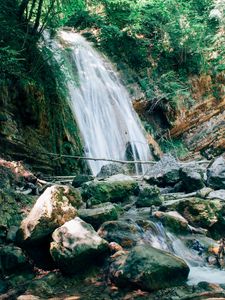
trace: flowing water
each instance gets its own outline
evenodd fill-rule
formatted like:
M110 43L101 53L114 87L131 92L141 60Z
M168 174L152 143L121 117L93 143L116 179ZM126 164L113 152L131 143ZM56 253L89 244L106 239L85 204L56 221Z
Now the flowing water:
M66 84L70 95L69 103L74 116L78 124L84 144L84 149L86 157L122 160L128 160L127 151L133 160L139 160L146 161L152 158L143 129L137 115L134 111L127 91L121 83L120 79L110 63L93 48L91 44L84 39L80 34L70 31L60 31L57 38L51 40L45 32L45 40L47 43L65 76ZM108 162L103 161L89 161L90 167L94 175L98 173L103 165ZM136 173L143 173L147 167L136 163Z

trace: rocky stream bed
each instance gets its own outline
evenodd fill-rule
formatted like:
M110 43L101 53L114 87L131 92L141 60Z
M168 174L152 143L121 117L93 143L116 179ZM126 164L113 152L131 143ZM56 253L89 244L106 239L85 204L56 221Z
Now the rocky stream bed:
M12 163L1 160L0 199L0 299L65 299L69 300L82 299L169 299L173 300L182 299L225 299L225 228L225 160L222 155L210 162L179 162L167 154L158 162L149 168L145 175L130 176L125 168L114 164L105 165L96 177L89 175L76 175L72 181L63 179L49 182L34 175L18 163Z

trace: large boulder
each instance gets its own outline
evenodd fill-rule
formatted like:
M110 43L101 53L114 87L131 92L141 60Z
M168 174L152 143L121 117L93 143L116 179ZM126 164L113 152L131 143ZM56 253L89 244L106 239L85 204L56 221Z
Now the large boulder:
M183 185L183 187L187 192L191 192L202 189L204 186L204 171L202 168L198 167L194 164L192 165L191 165L184 167L180 170L180 174Z
M66 223L59 228L55 230L52 236L53 240L50 247L50 252L54 261L63 272L72 274L80 271L91 265L95 264L97 260L104 257L108 252L109 248L108 243L97 234L91 225L83 221L78 217Z
M136 204L137 207L150 207L153 205L157 206L161 205L163 201L163 197L161 196L159 188L158 188L155 186L145 186L140 189L140 190Z
M127 173L125 167L124 167L120 164L112 163L110 164L103 165L100 171L97 175L97 176L95 177L104 179L117 174L125 174Z
M161 159L161 160L151 167L148 172L144 178L147 182L154 185L155 184L162 187L167 186L173 186L180 181L180 166L176 159L172 156L168 154L165 154Z
M84 184L83 185L82 197L87 201L88 206L92 206L98 204L108 202L122 202L128 199L130 195L138 194L139 190L138 184L135 180L128 176L122 175L115 175L104 181L99 181L95 180Z
M184 199L180 199L169 205L168 204L166 210L174 210L179 212L190 224L190 225L198 227L209 228L218 222L220 214L222 213L222 207L223 209L221 202L218 200L211 200L203 199L195 197L191 197L191 198Z
M182 259L162 250L157 249L147 245L135 246L128 254L124 253L116 258L110 267L110 274L111 280L120 286L130 286L134 288L140 287L139 288L150 291L175 286L185 282L189 273L189 267Z
M223 201L225 201L225 189L220 189L222 190L211 191L207 196L208 199L219 199Z
M77 214L77 208L82 204L80 192L75 189L71 187L67 186L54 185L46 189L44 193L39 197L28 216L22 221L19 229L17 235L17 239L19 243L27 242L34 243L43 239L47 237L58 227L62 225L66 222L74 218Z
M207 171L207 181L209 186L215 189L225 189L225 160L223 156L220 156L210 165Z
M91 224L95 229L99 229L100 225L107 221L116 220L118 219L118 214L119 216L118 210L116 206L109 202L101 204L100 204L88 209L82 209L78 210L78 216L86 222Z

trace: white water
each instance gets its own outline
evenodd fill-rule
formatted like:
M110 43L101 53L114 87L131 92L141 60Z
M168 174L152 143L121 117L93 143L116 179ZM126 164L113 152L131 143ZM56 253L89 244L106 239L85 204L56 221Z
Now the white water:
M110 63L97 52L80 34L69 31L59 31L58 38L51 41L45 37L52 52L56 60L62 65L61 69L65 74L70 97L70 106L74 116L77 121L84 143L84 149L86 157L122 160L126 160L126 148L130 144L134 160L150 160L152 157L144 133L143 129L137 115L134 111L128 93L121 83L119 78ZM108 163L104 161L89 161L90 166L94 176L98 173L103 165ZM138 164L136 166L136 173L144 173L146 166Z

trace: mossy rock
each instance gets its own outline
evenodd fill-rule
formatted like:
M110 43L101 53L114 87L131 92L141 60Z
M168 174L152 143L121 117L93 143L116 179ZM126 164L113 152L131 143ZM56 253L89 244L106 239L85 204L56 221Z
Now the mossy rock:
M85 201L89 200L87 205L91 206L102 203L109 202L123 202L127 200L131 195L137 195L139 191L139 187L137 182L134 180L131 179L127 180L118 180L96 181L89 182L83 185L82 188L82 196Z
M162 204L163 200L163 198L161 194L160 193L160 189L155 186L151 186L147 187L147 186L140 189L140 191L136 205L138 207L149 207L153 205L158 206L159 206Z

